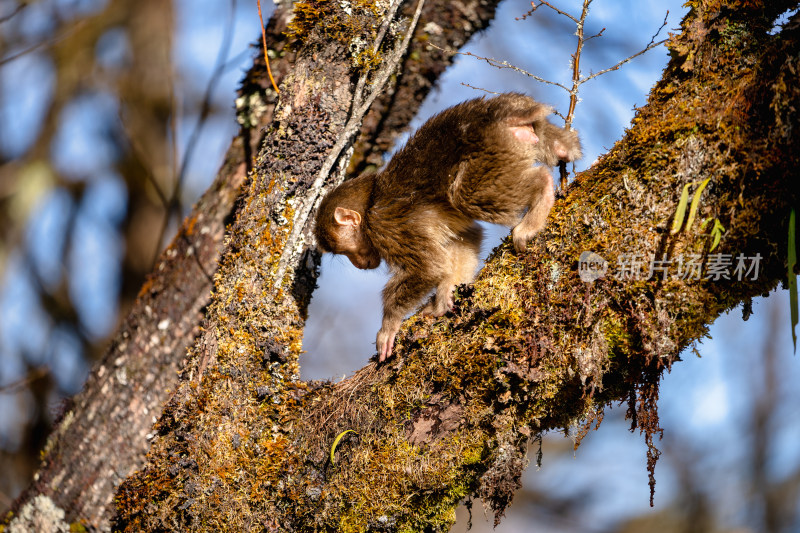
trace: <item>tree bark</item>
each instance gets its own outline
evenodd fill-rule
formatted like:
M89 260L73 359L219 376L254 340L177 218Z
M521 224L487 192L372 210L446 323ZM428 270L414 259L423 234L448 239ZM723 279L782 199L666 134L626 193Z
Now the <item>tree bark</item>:
M147 466L124 482L118 494L118 529L345 531L445 531L452 525L455 507L464 497L481 496L500 518L518 485L530 436L595 418L610 401L628 400L634 422L647 436L651 472L658 454L653 441L659 430L656 406L659 378L685 348L704 336L718 314L769 290L785 277L788 209L797 202L798 142L794 127L800 96L796 81L800 24L797 16L775 36L768 33L776 16L796 2L693 2L680 33L671 39L672 61L622 141L574 183L554 208L548 227L522 255L513 254L507 244L495 251L475 285L461 289L454 314L439 320L412 318L398 339L397 355L387 365L370 364L350 379L336 385L300 382L297 374L300 328L315 265L313 254L281 271L285 258L301 258L306 249L290 238L308 233L307 220L295 216L319 192L311 184L329 150L346 128L347 102L355 94L340 47L328 44L301 55L280 99L276 127L262 149L258 172L230 235L203 330L181 384L160 418ZM631 253L658 259L701 256L702 278L661 277L661 271L607 276L589 284L580 279L577 262L582 251L594 251L621 269ZM761 257L757 278L706 278L720 256ZM671 233L685 184L694 192L708 179L696 205L697 222ZM309 143L327 149L319 155L309 154ZM722 237L713 254L713 230Z
M76 523L94 530L108 530L114 492L123 479L142 466L150 444L152 425L161 415L162 406L177 386L186 351L197 338L203 308L208 305L226 223L233 217L234 202L252 167L253 156L264 141L263 129L280 127L272 121L277 97L268 79L263 57L259 52L242 84L237 101L237 117L242 127L240 135L233 140L214 184L196 205L170 246L163 252L130 313L84 387L49 438L40 467L31 486L17 499L11 513L5 517L10 530L60 531ZM384 92L371 110L361 132L358 161L364 161L366 154L385 151L408 122L448 61L439 50L426 46L429 41L441 47L459 47L475 32L488 25L497 3L474 0L457 5L441 0L427 0L412 47L416 59L404 61L403 75L392 79L392 88ZM291 13L291 1L278 4L267 28L271 67L279 84L296 65L296 47L286 33ZM431 35L420 28L430 22L436 27L456 26ZM413 16L414 4L402 6L406 17ZM309 153L320 151L309 142Z

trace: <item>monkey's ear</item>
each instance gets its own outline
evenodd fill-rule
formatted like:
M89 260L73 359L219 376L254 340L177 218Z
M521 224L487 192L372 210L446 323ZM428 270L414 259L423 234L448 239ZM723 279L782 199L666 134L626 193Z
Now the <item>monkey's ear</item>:
M334 219L337 224L356 227L360 225L362 216L358 212L347 208L340 207L336 207L334 213Z

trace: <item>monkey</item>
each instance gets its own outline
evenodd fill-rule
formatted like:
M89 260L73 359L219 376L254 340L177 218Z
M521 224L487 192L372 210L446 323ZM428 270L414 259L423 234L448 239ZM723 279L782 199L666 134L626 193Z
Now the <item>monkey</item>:
M391 159L383 171L365 174L344 182L324 197L318 208L314 233L321 251L344 255L359 269L376 269L383 258L389 267L392 276L383 290L383 318L376 342L380 363L391 356L395 338L403 319L434 288L436 293L421 311L427 315L442 316L453 308L453 291L456 285L473 281L483 234L477 220L511 226L513 246L521 253L536 233L542 229L555 198L551 169L560 161L574 161L582 156L577 132L555 126L546 119L553 109L520 93L503 93L493 98L480 97L460 103L430 118Z

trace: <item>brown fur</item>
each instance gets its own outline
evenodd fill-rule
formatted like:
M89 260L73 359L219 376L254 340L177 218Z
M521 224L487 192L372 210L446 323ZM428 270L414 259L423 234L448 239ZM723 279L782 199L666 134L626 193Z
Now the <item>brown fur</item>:
M549 123L546 118L553 110L524 95L507 93L490 99L480 98L461 103L434 116L418 130L380 173L364 175L344 183L323 200L317 218L316 234L319 245L325 251L346 254L358 268L376 268L383 257L394 274L383 291L384 317L377 341L381 361L390 355L395 335L403 318L431 290L436 289L435 297L422 310L438 316L452 308L452 290L456 284L472 281L483 234L476 220L514 226L512 236L516 250L522 251L535 233L542 229L554 200L552 177L549 169L536 163L553 166L560 160L571 161L582 156L577 134Z

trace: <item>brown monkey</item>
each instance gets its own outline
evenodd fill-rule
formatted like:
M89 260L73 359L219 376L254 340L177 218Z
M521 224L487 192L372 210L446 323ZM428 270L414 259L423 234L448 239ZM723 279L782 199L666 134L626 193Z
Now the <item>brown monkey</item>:
M423 309L425 313L441 316L453 307L452 292L456 284L472 281L478 260L482 231L476 220L513 226L512 237L516 250L523 251L528 242L543 226L555 199L550 168L560 161L573 161L581 156L581 148L576 132L557 127L545 119L553 110L522 94L506 93L490 99L480 98L464 102L446 110L428 120L394 156L383 171L377 174L366 174L343 183L323 199L318 211L315 233L320 248L324 251L346 255L356 267L364 269L376 268L384 258L393 274L383 291L384 315L376 341L380 362L390 356L395 336L404 317L434 288L437 293Z

